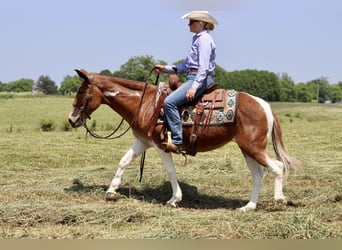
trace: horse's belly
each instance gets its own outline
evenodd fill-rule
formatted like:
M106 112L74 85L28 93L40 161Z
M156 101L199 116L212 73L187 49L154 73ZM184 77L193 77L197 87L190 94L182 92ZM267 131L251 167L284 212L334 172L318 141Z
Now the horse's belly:
M231 125L226 125L224 126L199 127L196 136L197 138L194 144L194 151L199 152L204 152L216 149L226 144L232 140L234 136L235 132L235 126ZM189 145L192 132L192 128L183 128L183 145Z

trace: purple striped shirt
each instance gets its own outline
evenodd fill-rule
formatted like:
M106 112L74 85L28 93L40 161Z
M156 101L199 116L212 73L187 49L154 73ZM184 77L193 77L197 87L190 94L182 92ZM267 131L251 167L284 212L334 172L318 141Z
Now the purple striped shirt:
M185 73L191 68L198 69L197 74L193 83L191 87L197 88L201 87L203 81L209 73L214 74L215 67L216 47L213 39L207 30L205 30L200 33L194 35L191 47L188 55L182 63L177 65L169 65L165 66L166 72L169 73L174 73L173 67L176 67L178 73Z

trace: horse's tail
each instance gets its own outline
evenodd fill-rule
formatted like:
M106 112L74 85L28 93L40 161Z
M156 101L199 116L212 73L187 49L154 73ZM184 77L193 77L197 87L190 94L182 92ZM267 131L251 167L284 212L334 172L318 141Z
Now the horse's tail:
M282 131L281 127L280 122L277 116L276 116L272 111L274 120L273 124L272 135L272 139L273 147L277 156L278 160L279 160L283 163L284 169L284 180L286 180L288 176L290 167L295 167L297 166L299 162L294 158L290 157L286 151L282 138Z

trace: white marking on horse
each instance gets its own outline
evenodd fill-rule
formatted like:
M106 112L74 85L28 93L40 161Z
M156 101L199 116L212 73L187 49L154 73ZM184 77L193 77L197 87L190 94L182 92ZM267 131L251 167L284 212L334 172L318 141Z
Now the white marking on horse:
M104 91L104 95L110 97L114 97L120 93L120 91Z
M263 107L266 116L268 128L267 137L270 138L272 133L273 126L274 120L273 114L270 106L269 103L268 103L262 99L258 97L250 95Z
M138 93L132 93L134 94L129 94L129 96L132 96L138 97L142 96Z

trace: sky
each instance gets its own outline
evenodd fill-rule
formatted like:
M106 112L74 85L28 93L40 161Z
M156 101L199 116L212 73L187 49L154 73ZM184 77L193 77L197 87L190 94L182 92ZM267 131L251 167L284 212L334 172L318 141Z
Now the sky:
M153 56L153 60L162 60L170 64L186 57L190 47L193 34L189 32L188 21L179 17L193 10L207 10L220 22L211 33L216 43L216 63L228 71L251 69L266 70L278 74L287 73L295 83L306 82L323 77L331 83L342 82L342 1L338 0L125 0L121 1L113 0L2 0L0 10L0 81L5 83L23 78L28 78L37 81L41 75L47 75L59 86L66 75L75 75L74 69L85 69L90 72L99 72L105 69L115 72L133 56Z

